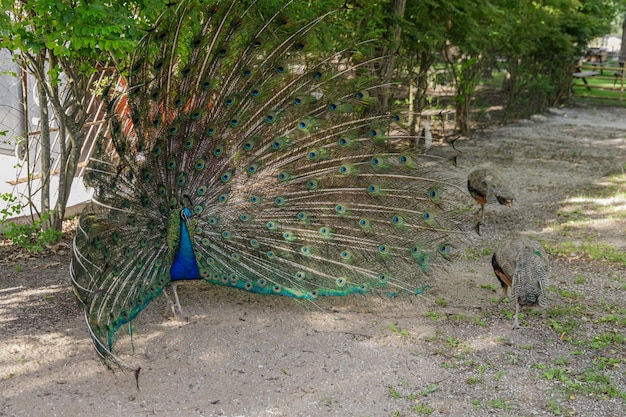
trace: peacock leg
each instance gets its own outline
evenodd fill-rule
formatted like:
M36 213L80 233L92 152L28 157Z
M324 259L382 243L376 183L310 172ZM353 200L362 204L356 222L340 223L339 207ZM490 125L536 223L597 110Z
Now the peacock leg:
M498 300L497 302L499 303L503 301L508 295L508 288L507 286L503 286L502 289L502 294Z
M180 304L178 295L177 294L177 283L173 283L171 286L173 291L174 301L175 302L173 308L175 308L176 312L174 314L178 317L182 317L180 318L186 319L186 315L184 313Z
M164 288L163 292L166 297L168 306L172 312L173 315L178 319L186 319L186 315L183 313L182 308L180 304L178 295L177 294L177 283L175 282L170 284L171 289L172 287L173 299L172 299Z
M517 329L521 327L518 320L519 310L519 303L516 303L516 312L514 318L514 323L512 329Z
M479 220L476 226L476 230L478 235L480 235L481 234L480 229L481 227L484 223L484 209L485 205L483 204L481 204L479 212Z

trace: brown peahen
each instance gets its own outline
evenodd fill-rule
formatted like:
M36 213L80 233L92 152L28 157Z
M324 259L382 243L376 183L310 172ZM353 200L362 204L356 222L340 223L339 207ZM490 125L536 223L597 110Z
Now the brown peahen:
M505 181L493 170L485 168L479 168L474 170L468 175L467 188L470 194L480 205L480 213L479 220L476 226L477 233L480 234L480 228L483 224L484 214L484 208L487 203L497 203L508 207L512 206L514 198L513 194L509 189Z
M511 288L512 296L516 302L516 310L513 328L519 328L518 314L520 306L533 305L537 304L543 308L547 306L546 292L548 285L548 267L545 252L539 243L528 238L521 237L516 239L506 241L498 246L492 257L492 265L496 276L500 282L503 292L499 302L507 297L508 288Z
M386 57L365 59L358 48L324 48L324 23L332 13L306 22L288 15L305 5L294 2L273 12L241 1L207 3L191 0L172 5L138 47L126 78L126 86L110 93L108 111L112 147L101 137L88 165L85 182L95 189L93 200L82 212L74 243L71 277L96 349L107 365L130 367L112 352L116 333L170 285L174 294L173 308L180 314L176 284L185 280L200 280L262 294L288 296L311 301L319 297L378 292L390 296L420 293L468 238L461 229L468 211L461 182L444 159L417 154L417 138L400 134L398 113L376 113L378 91L389 86L374 85L365 71Z

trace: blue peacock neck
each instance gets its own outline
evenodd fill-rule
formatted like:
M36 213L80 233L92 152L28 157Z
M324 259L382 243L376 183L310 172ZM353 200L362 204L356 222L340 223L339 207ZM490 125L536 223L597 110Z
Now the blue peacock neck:
M170 276L172 281L183 280L191 280L200 279L200 275L196 260L192 241L189 229L187 223L193 214L190 209L185 207L181 210L179 218L180 230L178 245L170 270Z

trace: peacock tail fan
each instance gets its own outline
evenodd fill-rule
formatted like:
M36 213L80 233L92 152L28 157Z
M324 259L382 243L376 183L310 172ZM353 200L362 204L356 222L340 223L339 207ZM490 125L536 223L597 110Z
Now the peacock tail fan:
M101 137L89 162L85 182L95 190L92 201L81 215L74 245L71 273L75 293L83 306L90 332L101 357L110 364L121 365L112 352L115 333L138 314L174 280L195 279L252 292L311 300L324 296L342 296L372 292L417 294L444 269L447 261L465 244L468 235L460 229L467 223L468 203L462 181L446 160L416 152L416 139L401 132L398 113L375 113L379 88L366 73L379 60L358 52L367 42L343 48L324 44L324 23L333 13L302 21L289 15L300 8L296 1L269 13L267 7L238 1L224 2L183 1L171 7L139 46L128 70L125 86L117 86L108 107L111 141Z

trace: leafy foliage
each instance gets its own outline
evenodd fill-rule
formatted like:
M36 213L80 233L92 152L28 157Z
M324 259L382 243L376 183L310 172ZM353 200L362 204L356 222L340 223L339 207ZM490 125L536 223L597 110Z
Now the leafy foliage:
M11 240L13 244L26 248L31 252L43 252L47 246L54 244L61 235L61 231L53 229L44 229L43 225L49 216L49 213L45 213L40 220L36 220L31 224L21 224L11 223L5 228L4 232L5 236Z

